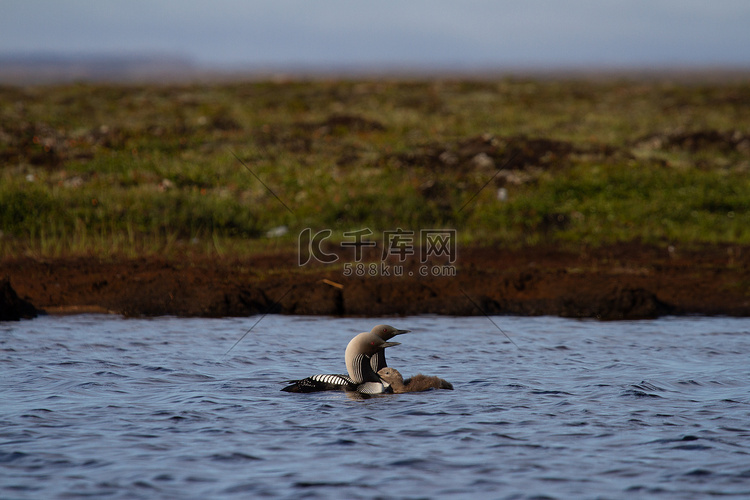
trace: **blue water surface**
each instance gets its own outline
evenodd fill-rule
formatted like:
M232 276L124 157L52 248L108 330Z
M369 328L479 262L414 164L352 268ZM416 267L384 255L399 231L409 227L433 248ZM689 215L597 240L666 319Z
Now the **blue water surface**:
M124 319L114 315L45 316L29 321L0 324L0 498L224 499L228 498L671 498L750 497L750 322L746 319L689 317L632 322L595 322L543 317L465 317L345 318L278 316L221 319ZM343 350L352 336L382 322L413 330L388 351L389 364L408 376L419 372L448 379L456 388L359 399L342 392L294 394L279 391L286 381L318 373L343 373ZM257 321L256 325L231 352L227 352ZM493 321L516 343L511 343Z

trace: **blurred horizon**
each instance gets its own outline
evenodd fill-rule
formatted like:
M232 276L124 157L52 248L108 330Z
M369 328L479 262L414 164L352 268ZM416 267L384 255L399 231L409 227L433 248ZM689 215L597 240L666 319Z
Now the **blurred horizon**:
M728 69L735 71L750 70L750 2L735 0L708 3L695 0L572 1L534 0L529 2L472 0L460 4L443 0L364 3L339 0L265 2L233 0L219 0L209 4L193 0L115 1L94 4L80 0L31 0L24 2L1 1L4 14L0 20L0 79L7 81L24 75L39 78L100 78L129 72L133 77L162 74L270 74L279 72L294 74L463 74L504 74L518 72L587 72Z

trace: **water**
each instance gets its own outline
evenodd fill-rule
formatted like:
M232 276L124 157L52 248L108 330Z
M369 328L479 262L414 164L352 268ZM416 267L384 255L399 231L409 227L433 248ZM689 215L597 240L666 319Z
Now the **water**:
M127 320L112 316L84 315L0 324L0 498L198 498L679 498L750 497L750 322L743 318L667 318L653 321L604 323L553 318L493 317L520 348L513 346L487 318L411 317L384 320L414 333L399 337L402 345L389 350L389 364L409 375L419 372L449 379L457 390L381 396L363 400L340 393L294 394L279 392L284 381L320 372L343 372L343 350L351 336L383 320L267 316L227 356L223 355L258 318Z

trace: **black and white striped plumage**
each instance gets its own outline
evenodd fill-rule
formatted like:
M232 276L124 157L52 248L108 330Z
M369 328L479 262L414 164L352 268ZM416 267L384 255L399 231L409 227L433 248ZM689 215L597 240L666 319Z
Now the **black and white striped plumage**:
M378 382L380 379L376 372L372 369L370 361L371 361L370 357L362 354L357 354L348 359L347 360L347 367L350 379L359 383L368 382Z
M284 387L281 391L290 392L297 392L302 393L323 391L336 390L356 390L356 385L347 375L331 374L317 374L301 380L291 381L291 385Z
M388 384L384 384L381 382L366 382L359 384L354 383L347 375L335 374L317 374L298 381L292 381L291 385L284 387L281 391L302 393L339 390L352 391L364 394L379 394L392 392Z

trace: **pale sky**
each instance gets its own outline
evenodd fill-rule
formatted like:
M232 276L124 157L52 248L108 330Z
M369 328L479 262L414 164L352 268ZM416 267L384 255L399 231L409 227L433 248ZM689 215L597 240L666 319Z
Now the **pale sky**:
M186 57L201 65L250 69L257 67L403 67L457 69L519 67L554 68L729 66L750 68L750 0L422 0L286 0L264 1L230 0L0 0L0 55L56 54L99 55L172 55Z

